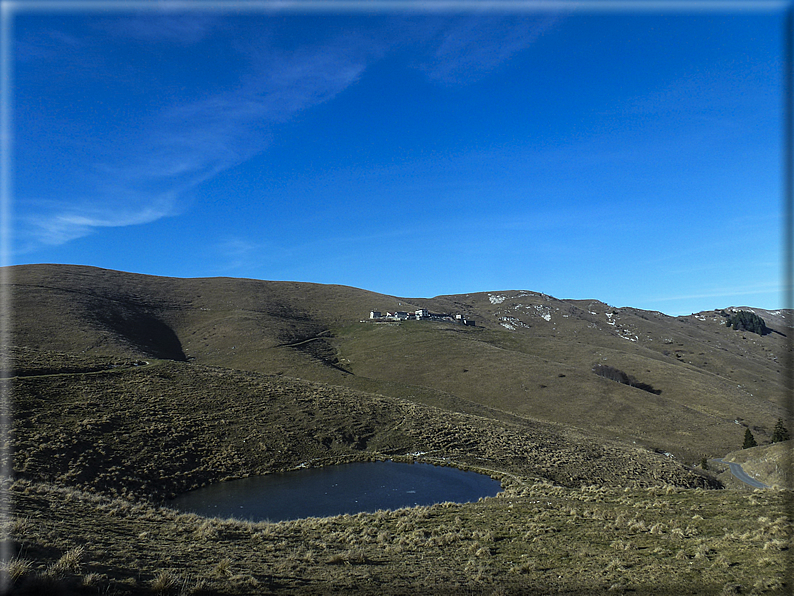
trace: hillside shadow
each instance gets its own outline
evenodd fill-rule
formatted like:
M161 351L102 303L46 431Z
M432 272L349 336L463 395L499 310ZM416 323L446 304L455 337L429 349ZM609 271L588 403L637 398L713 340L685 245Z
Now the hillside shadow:
M96 309L96 319L99 324L138 350L154 358L181 361L188 361L179 339L171 328L154 315L138 307L122 304L117 304L109 309Z
M620 370L610 366L598 364L593 367L592 371L596 374L607 379L656 395L661 395L661 390L653 388L652 385L638 381L637 379Z

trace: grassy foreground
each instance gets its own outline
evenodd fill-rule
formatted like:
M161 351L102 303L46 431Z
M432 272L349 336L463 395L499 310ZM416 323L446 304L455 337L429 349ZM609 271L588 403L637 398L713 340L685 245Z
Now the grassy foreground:
M262 594L285 593L316 594L603 594L767 594L784 592L789 529L784 512L784 494L776 491L710 491L664 487L629 489L597 487L565 488L543 483L511 486L499 496L464 505L453 504L269 524L204 518L122 498L112 498L45 483L19 480L9 486L15 508L13 520L3 528L5 538L13 541L19 554L6 566L15 593L131 594Z

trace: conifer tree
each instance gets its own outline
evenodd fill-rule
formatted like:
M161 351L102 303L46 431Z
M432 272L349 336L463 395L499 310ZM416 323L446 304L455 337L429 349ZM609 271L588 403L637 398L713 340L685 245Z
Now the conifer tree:
M782 418L779 418L777 422L773 431L772 438L772 443L782 442L790 439L790 436Z
M763 336L771 331L767 328L763 319L754 313L746 311L738 311L731 315L727 315L726 327L730 328L732 325L735 330L747 331L758 334Z
M743 449L745 449L757 446L757 444L752 433L748 427L745 432L744 440Z

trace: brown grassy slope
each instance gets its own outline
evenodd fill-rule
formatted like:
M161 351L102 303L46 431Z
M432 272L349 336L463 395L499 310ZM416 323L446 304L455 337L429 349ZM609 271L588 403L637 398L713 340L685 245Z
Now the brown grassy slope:
M550 424L526 420L519 424L448 412L411 402L298 380L184 363L162 361L155 364L88 373L20 377L13 380L14 413L12 434L15 474L25 478L117 494L157 499L174 495L219 480L294 468L300 464L321 465L340 461L426 452L422 459L488 469L496 473L549 480L565 486L674 484L682 486L709 486L708 480L657 454L596 440L587 434Z
M668 451L693 462L704 454L721 454L741 443L743 428L733 421L752 427L761 440L768 440L776 418L782 414L783 378L780 363L786 361L787 339L781 332L762 336L726 329L723 316L717 311L678 318L632 309L619 309L594 301L561 301L541 294L515 291L438 298L427 302L429 309L468 313L479 321L476 329L437 324L434 329L424 323L383 324L367 331L360 326L336 338L340 357L356 375L437 388L463 398L518 413L599 430L605 435ZM590 373L595 363L617 367L659 391L659 396L602 379ZM764 313L772 326L785 331L779 316Z
M727 378L637 347L624 349L619 339L597 345L599 338L579 343L551 337L408 321L399 325L355 325L337 335L340 356L355 375L417 386L431 386L462 398L523 415L556 421L600 431L603 435L671 452L689 461L699 461L699 454L723 454L742 442L744 427L735 424L735 419L751 424L759 438L767 437L783 409L772 400L754 395ZM661 391L657 395L595 376L591 367L597 362L613 365ZM770 385L765 395L776 394L780 386L761 379L760 386Z
M370 302L393 302L396 309L399 300L353 288L304 283L262 281L230 278L186 279L155 277L73 265L33 265L10 268L11 295L13 300L16 345L68 352L88 351L101 354L118 354L183 359L185 355L205 360L221 360L235 355L236 344L256 351L314 336L325 331L330 324L349 320L349 313L368 312Z
M686 461L699 461L702 456L719 456L741 444L744 425L750 426L760 442L768 439L775 421L783 415L781 362L785 361L786 338L779 333L761 336L726 329L718 312L675 318L628 308L615 308L596 301L563 301L532 292L493 292L419 300L390 297L339 286L227 279L168 279L73 266L25 266L12 268L16 309L15 343L20 346L141 358L159 356L233 368L283 374L401 397L458 411L499 416L494 410L592 429L602 436L669 452ZM420 306L435 312L463 313L477 320L477 328L414 321L396 325L358 323L371 310L412 310ZM616 367L661 392L657 395L606 380L591 373L595 363ZM785 332L773 314L765 313L778 331Z

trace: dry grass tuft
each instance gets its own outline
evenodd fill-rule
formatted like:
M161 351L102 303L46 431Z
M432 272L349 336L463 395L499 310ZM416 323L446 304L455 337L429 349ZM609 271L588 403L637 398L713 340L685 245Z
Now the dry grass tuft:
M12 522L10 529L10 534L16 536L23 536L29 532L32 528L32 523L29 517L15 517Z
M104 577L102 574L96 573L89 573L83 577L81 582L82 586L87 587L96 587L103 581Z
M54 569L60 572L70 571L75 573L79 572L81 567L83 558L85 554L85 548L82 546L76 546L65 553L54 563Z
M3 565L3 571L12 582L16 582L26 576L29 572L32 566L32 562L30 560L14 557Z
M166 594L173 591L178 587L179 579L176 574L169 570L161 570L151 582L151 589L154 593L161 594Z
M359 550L354 551L346 551L341 553L337 553L333 555L326 560L326 564L331 565L350 565L365 564L369 562L369 560L363 551Z
M214 574L221 577L226 577L231 576L231 562L229 558L224 558L215 566L214 570Z

